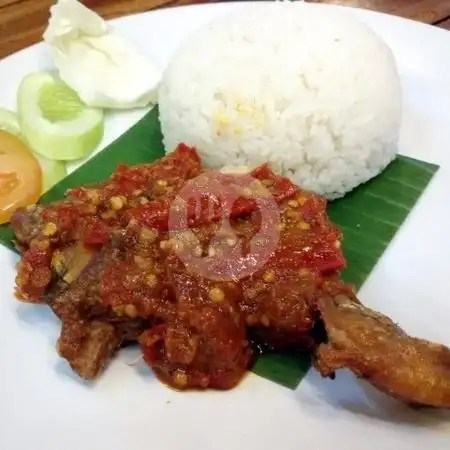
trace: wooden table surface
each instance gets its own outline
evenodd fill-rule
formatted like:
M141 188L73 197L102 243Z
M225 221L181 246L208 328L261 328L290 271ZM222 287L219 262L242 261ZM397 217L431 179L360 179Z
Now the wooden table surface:
M48 20L50 6L55 2L52 0L0 0L0 59L39 40ZM310 0L319 3L337 4L364 8L397 15L450 29L450 0ZM201 3L203 0L83 0L85 4L98 12L105 18L111 18L133 13L164 7L188 4Z

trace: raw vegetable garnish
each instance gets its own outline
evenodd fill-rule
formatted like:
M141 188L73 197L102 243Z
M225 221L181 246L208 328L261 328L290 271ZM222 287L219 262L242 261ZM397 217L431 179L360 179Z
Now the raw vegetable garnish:
M61 81L48 72L35 72L27 76L22 80L18 92L18 114L20 126L23 134L35 152L49 159L68 161L82 159L91 153L99 143L103 135L103 113L101 109L87 107L81 101L76 93Z
M0 108L0 130L3 130L17 136L21 135L20 125L16 114L9 110L4 108Z
M125 109L143 107L156 101L157 89L162 73L151 60L118 34L113 27L95 12L76 0L59 0L50 10L51 15L48 26L43 36L44 41L50 48L56 68L61 79L74 89L86 105L105 108Z
M6 131L0 130L0 224L7 222L16 209L33 204L38 200L41 193L42 177L42 172L37 160L20 138Z
M61 161L53 160L48 159L34 152L33 154L39 163L42 171L42 193L44 193L58 182L65 177L67 173L66 170L65 163ZM27 141L25 137L22 133L17 115L13 112L4 108L0 108L0 129L12 134L20 139L32 150L32 146Z

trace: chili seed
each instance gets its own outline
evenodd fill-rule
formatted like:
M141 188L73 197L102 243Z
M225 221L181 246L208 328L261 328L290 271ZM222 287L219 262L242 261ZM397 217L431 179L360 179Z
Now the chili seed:
M300 206L302 206L307 202L307 198L303 196L299 196L298 195L297 200Z
M213 288L209 291L209 298L214 302L221 302L224 300L225 296L223 290L217 287Z
M146 277L146 284L151 287L155 287L157 283L157 278L155 274L151 273L149 273Z
M262 315L260 320L262 325L266 327L268 327L270 326L270 322L269 317L265 314Z
M164 240L160 242L160 248L163 250L167 249L171 247L171 244L169 240Z
M149 267L149 260L139 255L134 255L133 259L135 263L138 267L143 269Z
M310 270L305 268L303 268L299 270L299 274L301 278L306 277L310 275Z
M295 220L299 218L299 213L296 211L295 211L288 209L285 214L288 218Z
M148 243L154 242L157 236L157 235L154 230L150 229L152 228L143 227L140 231L140 240L143 241L150 242Z
M176 370L173 375L173 379L175 384L180 387L185 387L188 383L188 377L186 373L180 370Z
M43 234L48 237L53 236L57 233L58 229L56 224L52 222L48 222L50 223L46 223L43 228Z
M273 186L274 182L273 180L268 179L264 179L263 181L262 179L262 184L266 187L268 187Z
M135 318L138 316L138 312L135 306L131 304L129 304L125 306L125 314L131 318Z
M47 250L50 246L50 241L47 239L43 239L38 242L37 245L36 245L39 250L43 251Z
M86 191L87 196L90 202L94 205L98 205L100 202L100 195L97 190L93 189L91 189Z
M184 247L183 242L177 239L173 239L171 243L171 245L174 251L176 252L180 252L182 251Z
M117 211L122 209L124 205L124 203L121 197L119 196L112 196L109 201L111 206L113 210Z
M268 271L267 269L263 276L264 281L269 282L270 282L274 281L275 277L275 274L273 270L269 269Z
M236 239L232 238L228 238L226 241L227 245L231 247L235 245L236 243Z
M124 307L122 306L117 306L113 308L114 313L118 316L121 317L124 315Z

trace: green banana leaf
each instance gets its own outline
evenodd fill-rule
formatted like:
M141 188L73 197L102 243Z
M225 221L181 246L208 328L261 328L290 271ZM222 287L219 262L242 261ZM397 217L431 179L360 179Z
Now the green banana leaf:
M329 204L329 213L332 220L341 227L344 233L343 247L348 266L343 273L344 279L358 287L362 285L395 235L438 169L438 166L399 155L381 174L344 197ZM56 185L41 198L40 202L45 204L61 199L67 189L78 186L98 182L109 176L119 163L136 164L152 161L164 155L164 149L158 115L158 108L155 107L130 129L110 145ZM261 354L252 370L259 375L289 388L295 389L310 367L310 354L304 353ZM0 229L0 243L14 250L12 231L8 225L2 225Z

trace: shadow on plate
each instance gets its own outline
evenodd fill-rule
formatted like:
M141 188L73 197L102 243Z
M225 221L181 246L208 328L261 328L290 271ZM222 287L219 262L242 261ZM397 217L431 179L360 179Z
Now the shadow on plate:
M13 267L15 267L19 261L20 260L20 256L12 251L11 251L9 252L8 253L7 260L9 265L10 264Z
M127 343L126 346L121 349L117 357L118 362L125 365L129 367L141 378L146 382L154 382L156 378L155 374L151 369L145 362L143 358L142 353L138 344L136 343Z
M21 303L17 302L16 313L19 320L21 322L26 326L32 328L34 332L43 334L48 338L52 346L54 346L59 335L61 326L59 320L47 305L40 305Z
M385 422L444 430L450 433L450 411L430 408L413 408L382 393L366 382L358 379L348 371L339 371L335 380L324 379L313 368L296 391L295 395L304 407L306 403L310 411L322 415L329 414L330 419L334 418L338 409L341 413L345 411L352 414L358 415Z

